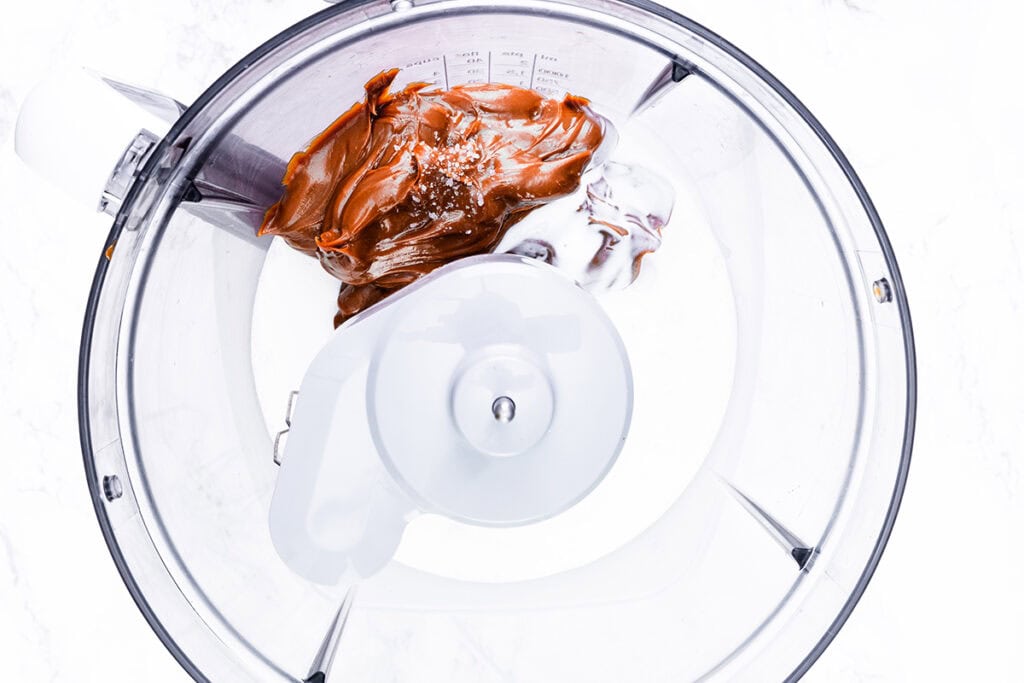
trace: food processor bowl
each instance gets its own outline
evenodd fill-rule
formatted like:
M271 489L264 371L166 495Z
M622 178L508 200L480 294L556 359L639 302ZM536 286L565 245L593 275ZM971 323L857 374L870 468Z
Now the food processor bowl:
M915 406L914 356L909 311L893 252L865 190L832 139L791 93L737 48L692 21L644 0L354 0L330 7L269 40L214 83L145 155L123 199L95 278L82 341L80 391L82 447L97 513L115 562L140 608L166 646L197 681L584 681L783 680L800 678L842 626L874 571L896 515L910 458ZM363 95L361 86L378 72L401 68L395 87L422 80L445 88L478 81L519 85L559 99L567 92L587 98L618 135L612 159L653 169L671 185L676 205L659 248L630 287L592 296L620 336L630 370L631 416L625 440L551 515L530 509L514 524L489 523L488 509L448 515L444 504L410 517L396 548L362 581L315 582L294 571L274 547L268 521L291 416L288 407L312 360L331 338L337 284L311 259L256 231L265 210L279 198L286 161ZM400 372L384 405L418 409L403 393ZM423 486L444 489L424 471ZM420 379L408 368L410 396Z

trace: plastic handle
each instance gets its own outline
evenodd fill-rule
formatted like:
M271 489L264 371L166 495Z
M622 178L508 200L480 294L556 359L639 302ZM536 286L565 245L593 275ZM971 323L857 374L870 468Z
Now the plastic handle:
M109 180L129 146L141 130L147 130L159 139L169 128L168 122L143 108L99 77L81 68L67 68L55 72L32 90L22 105L15 129L15 151L22 160L58 188L93 209L98 208Z
M368 430L365 402L367 365L384 316L341 327L313 362L301 386L271 506L269 524L272 540L279 555L292 570L311 581L329 585L366 578L378 572L393 556L415 505L400 491L379 458Z

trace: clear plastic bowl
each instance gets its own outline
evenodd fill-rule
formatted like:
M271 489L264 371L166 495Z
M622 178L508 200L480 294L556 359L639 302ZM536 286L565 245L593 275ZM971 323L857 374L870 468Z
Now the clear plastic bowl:
M517 528L481 528L437 515L410 524L394 561L362 586L353 603L329 680L499 681L776 680L799 678L846 620L874 570L894 520L909 464L915 405L914 355L908 306L893 254L868 196L834 142L798 101L766 71L725 41L679 15L642 0L446 0L390 3L378 1L335 5L278 35L230 70L189 108L150 157L115 221L113 260L100 259L84 331L80 382L82 443L97 513L118 568L154 630L193 678L220 682L305 680L340 607L344 593L307 582L287 569L272 547L266 519L275 483L274 435L283 428L288 395L328 335L336 286L315 263L253 233L264 209L278 197L285 161L361 95L362 84L384 68L402 67L401 81L430 80L447 85L487 79L584 96L617 126L622 149L671 180L678 196L662 249L646 260L642 279L625 291L599 298L628 350L635 384L632 427L615 467L594 491L562 516Z

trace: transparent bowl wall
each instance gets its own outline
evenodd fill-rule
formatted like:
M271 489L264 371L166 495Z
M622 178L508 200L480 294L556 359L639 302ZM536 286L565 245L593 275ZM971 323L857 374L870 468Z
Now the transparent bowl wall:
M296 286L268 278L270 241L253 237L260 210L277 198L283 163L361 95L362 84L384 68L404 67L399 81L431 80L448 85L486 79L587 96L679 191L679 211L665 231L665 248L648 259L654 283L607 304L629 350L637 382L634 450L625 449L617 466L634 473L636 517L644 526L634 538L597 513L592 525L598 554L553 574L487 582L487 548L535 548L498 529L464 532L479 544L425 549L409 538L410 550L360 590L331 680L499 681L780 680L801 675L833 637L869 579L894 519L909 456L913 412L913 359L908 312L894 259L868 198L831 140L789 94L758 66L704 29L653 5L618 2L478 2L441 0L394 12L388 3L343 3L275 37L220 80L183 116L151 158L115 224L116 252L98 271L83 344L82 389L83 445L98 513L119 568L150 623L187 670L200 681L296 680L304 677L342 598L336 590L310 585L286 569L270 543L266 517L276 474L271 435L281 427L256 388L267 367L302 368L329 330L332 282L318 285L324 324L313 340L283 331L278 349L253 324L258 289ZM443 568L480 565L470 582ZM577 543L554 530L538 546ZM879 302L872 289L884 279L893 299ZM125 491L118 499L106 494L115 475ZM627 296L646 297L638 315ZM505 564L535 562L525 551ZM214 186L230 200L210 199Z

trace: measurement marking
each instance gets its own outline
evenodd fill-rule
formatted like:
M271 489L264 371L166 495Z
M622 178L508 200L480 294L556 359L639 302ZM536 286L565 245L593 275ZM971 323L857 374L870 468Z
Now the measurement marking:
M536 70L537 58L537 54L535 53L531 72L530 85L530 89L534 89L534 78Z
M450 89L446 57L443 54L442 56L444 73L445 85L446 90Z

